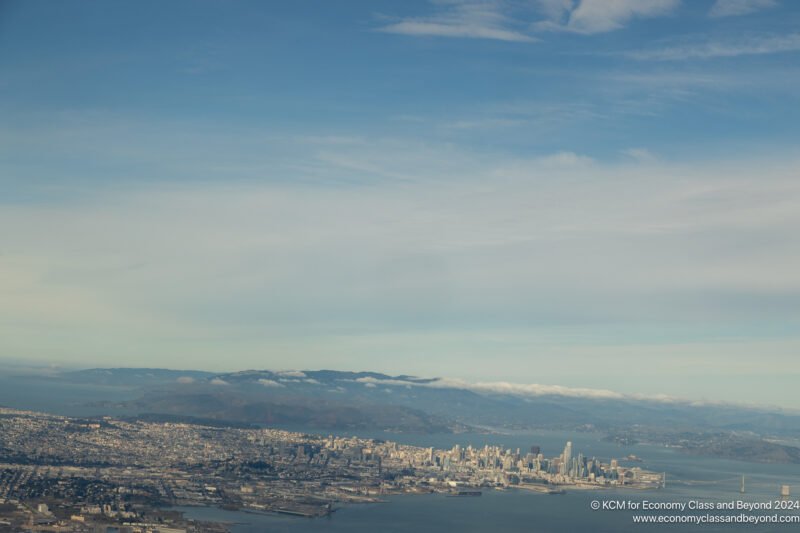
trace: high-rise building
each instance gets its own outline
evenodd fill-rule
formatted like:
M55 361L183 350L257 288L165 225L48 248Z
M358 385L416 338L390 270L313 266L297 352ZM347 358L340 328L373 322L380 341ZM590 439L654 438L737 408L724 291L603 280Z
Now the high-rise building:
M567 442L562 455L562 460L565 466L566 472L568 473L571 465L572 453L572 441L567 441Z

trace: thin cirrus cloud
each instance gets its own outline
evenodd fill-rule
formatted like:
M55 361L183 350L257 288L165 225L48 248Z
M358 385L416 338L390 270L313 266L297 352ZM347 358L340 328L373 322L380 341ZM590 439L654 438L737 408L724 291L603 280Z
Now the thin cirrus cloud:
M583 0L578 3L555 0L546 0L542 2L544 14L548 15L548 20L535 24L536 28L541 30L560 31L588 34L605 33L623 28L631 21L638 18L650 18L664 16L673 13L680 4L680 0L618 0L614 2L610 2L603 0Z
M469 326L484 315L504 323L514 320L542 321L553 313L561 322L584 323L613 314L621 321L642 321L641 301L647 294L652 319L682 320L690 310L724 320L745 316L761 317L774 292L790 295L797 289L792 238L796 220L798 191L789 164L770 173L763 164L689 172L660 163L650 151L637 146L626 153L635 162L608 166L568 151L531 160L497 161L489 169L459 182L395 183L340 189L279 185L225 187L206 185L171 192L152 189L100 197L90 205L66 205L49 213L30 205L7 210L1 217L3 227L23 228L6 237L7 257L0 269L3 281L16 288L0 304L0 315L42 325L72 325L73 329L122 326L130 335L214 335L215 317L258 331L267 323L287 331L292 323L323 334L331 328L366 329L400 323L409 328L459 322ZM717 309L712 294L699 294L696 302L675 302L676 295L710 289L723 293ZM742 293L753 295L754 305L730 303ZM164 326L186 324L193 331L163 331ZM298 371L286 371L280 377L305 378ZM228 229L236 238L218 239ZM420 301L431 313L419 314ZM760 274L770 264L769 280ZM591 256L592 271L582 267ZM110 268L130 264L138 268Z
M761 367L786 365L786 354L796 352L796 339L776 348L759 338L736 339L737 356L729 346L680 347L682 323L701 323L708 327L785 321L796 305L798 292L796 232L800 194L794 172L796 161L715 162L690 168L661 161L644 146L626 149L627 161L606 164L572 152L513 160L498 154L484 170L464 153L441 150L441 155L462 163L457 181L431 175L420 181L386 181L340 187L277 183L139 185L96 193L58 206L18 205L0 211L5 253L0 269L2 338L19 353L37 353L67 361L71 355L59 353L64 342L94 359L117 345L152 354L140 364L170 360L188 349L197 355L196 363L223 369L229 363L217 351L235 354L237 367L288 359L296 366L323 367L334 357L344 366L361 369L367 359L380 371L438 372L441 364L480 368L480 382L503 381L486 349L510 365L536 353L558 354L615 389L637 393L614 379L613 365L650 357L650 364L684 369L674 355L701 348L704 361L723 361L726 373L738 359L749 377ZM600 358L572 345L574 334L615 324L630 330L678 323L674 337L641 340L630 359L620 359L624 347L611 340ZM372 166L400 165L393 152L404 154L404 174L437 167L412 144L369 155ZM657 377L639 376L637 383L648 383L665 393L701 397L707 388L693 390L669 383L662 372ZM279 389L309 377L299 370L286 370L259 385ZM571 381L557 370L517 377L591 388L593 384ZM522 395L557 389L513 389ZM67 332L54 339L41 331ZM554 341L538 340L550 330ZM759 397L773 402L767 390ZM361 153L370 145L351 148Z
M776 7L779 3L775 0L716 0L709 12L709 16L713 18L718 18L745 15L765 9Z
M468 23L421 20L406 20L382 28L383 32L409 35L489 39L513 42L533 42L537 39L522 33L500 27L478 23Z
M522 23L505 13L502 3L491 1L469 1L463 2L455 1L442 3L438 11L427 17L411 17L381 28L382 32L416 36L428 36L485 39L513 42L532 42L538 40L521 30Z
M722 41L686 42L655 49L637 51L626 54L631 58L641 60L671 61L698 60L718 58L793 52L800 50L800 32L786 35L772 35L746 38L734 41Z
M378 31L414 36L426 36L488 39L513 42L533 42L539 40L530 33L534 31L559 31L586 34L603 33L621 29L634 19L658 17L670 14L680 5L680 0L619 0L612 2L597 0L584 0L577 2L570 0L541 0L535 4L535 8L515 8L513 4L490 0L466 1L453 0L435 3L439 9L427 17L409 17L383 27Z

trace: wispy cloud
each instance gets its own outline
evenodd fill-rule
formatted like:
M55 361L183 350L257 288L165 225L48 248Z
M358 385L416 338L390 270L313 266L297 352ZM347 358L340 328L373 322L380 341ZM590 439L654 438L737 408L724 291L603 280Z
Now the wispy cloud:
M770 8L776 7L779 3L775 0L716 0L709 12L709 16L716 18L735 16L739 16Z
M585 34L603 33L623 28L634 19L659 17L672 13L679 4L681 0L617 0L610 2L603 0L540 0L534 4L517 4L500 0L440 0L433 2L436 7L435 12L427 16L406 18L379 28L383 32L417 36L428 36L490 39L517 42L532 42L538 40L533 34L537 31L561 31Z
M637 18L649 18L658 17L670 14L679 6L681 0L616 0L610 2L606 0L583 0L577 3L557 0L546 0L540 3L548 20L536 24L535 28L543 30L564 31L586 34L592 34L608 32L623 28L631 21Z
M489 0L446 0L435 2L436 11L429 16L407 18L380 28L382 32L416 36L428 36L485 39L515 42L532 42L538 40L525 31L527 25L517 20L505 12L506 6L504 2Z
M651 151L646 148L637 147L635 148L629 148L624 150L623 149L621 153L626 156L637 162L642 163L652 163L658 161L658 158Z
M632 58L640 60L675 61L698 59L707 59L748 55L759 55L800 51L800 32L786 35L774 35L754 37L749 37L737 40L716 41L686 42L661 48L631 52L627 55Z
M545 16L547 20L558 21L562 19L575 8L576 0L537 0L537 5L541 14Z

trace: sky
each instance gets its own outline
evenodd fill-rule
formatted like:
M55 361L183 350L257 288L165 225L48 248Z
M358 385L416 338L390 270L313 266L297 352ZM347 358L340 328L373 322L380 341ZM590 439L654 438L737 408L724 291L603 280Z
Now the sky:
M800 408L800 55L800 4L786 0L472 0L311 2L181 1L4 1L0 5L0 360L69 367L139 366L230 371L250 368L369 370L470 380L544 384Z

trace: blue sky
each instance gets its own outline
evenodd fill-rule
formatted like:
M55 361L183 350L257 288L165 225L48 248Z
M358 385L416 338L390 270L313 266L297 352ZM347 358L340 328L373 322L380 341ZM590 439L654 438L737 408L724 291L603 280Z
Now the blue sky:
M636 393L800 406L795 384L800 376L800 152L800 7L786 0L474 1L439 0L412 2L2 2L0 15L0 358L60 365L189 367L222 370L249 368L339 368L601 388Z

